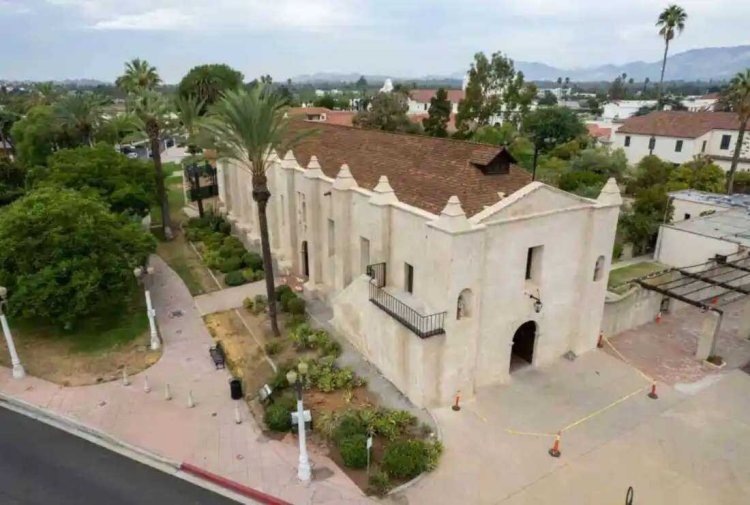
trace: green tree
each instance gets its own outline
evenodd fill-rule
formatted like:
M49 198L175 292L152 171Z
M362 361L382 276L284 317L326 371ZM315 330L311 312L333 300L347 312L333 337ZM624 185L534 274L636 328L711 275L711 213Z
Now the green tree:
M62 128L70 133L74 138L79 139L80 143L87 145L93 145L94 139L93 137L102 120L104 100L93 93L79 91L63 96L54 106L56 118Z
M431 98L428 113L428 117L422 120L423 127L426 134L435 137L448 137L447 127L452 109L452 105L448 98L447 91L443 88L439 88L435 96Z
M267 294L272 331L275 336L280 336L277 320L272 259L269 238L266 208L271 195L266 174L271 153L283 147L289 150L300 137L291 136L288 131L288 120L285 116L285 106L283 100L266 85L261 84L249 90L228 91L214 107L205 127L211 136L219 155L235 161L241 165L250 169L252 176L252 197L257 203L259 225Z
M325 95L318 97L314 100L313 105L317 107L323 107L331 110L335 110L334 109L336 105L336 101L334 97L329 94L325 94Z
M545 151L570 141L586 133L586 127L572 110L565 107L553 106L538 109L527 114L521 126L521 131L537 145L541 151Z
M181 80L177 89L178 94L184 99L192 96L203 102L201 114L205 113L208 108L218 101L222 94L228 91L238 89L243 86L244 76L240 71L236 70L225 64L204 64L192 68Z
M692 189L715 193L723 192L725 188L725 174L722 168L715 164L705 157L698 155L691 161L687 162L672 170L669 176L669 180L667 186L667 191L675 191L687 189Z
M356 114L353 119L354 125L364 128L375 129L394 132L403 132L410 131L410 122L407 116L408 106L407 96L403 93L394 91L390 93L378 93L372 100L370 109L361 111Z
M627 90L624 85L621 76L616 77L610 85L608 92L609 99L613 101L622 100L627 98Z
M0 157L0 207L7 205L20 197L25 193L26 177L26 170L18 163L7 157Z
M671 221L673 208L664 185L659 184L639 190L636 196L631 210L621 215L618 226L623 236L633 244L636 251L643 253L653 249L660 224Z
M0 284L9 288L9 310L12 315L69 326L91 314L109 313L121 307L136 285L132 269L141 264L154 249L154 240L140 225L110 212L104 202L92 195L87 196L73 190L50 187L34 191L17 200L0 212Z
M129 159L105 143L100 143L92 147L82 147L58 150L49 157L47 167L38 171L34 181L36 185L46 186L53 185L77 190L85 193L92 192L103 199L113 212L130 214L143 217L148 214L150 206L155 199L155 181L150 163L139 160Z
M586 107L593 115L597 116L602 115L603 109L599 100L595 97L590 97L586 99Z
M475 54L474 59L468 74L469 79L465 92L465 97L459 104L456 121L458 129L463 132L473 131L482 126L488 125L495 117L518 124L529 109L536 92L536 85L525 83L523 73L516 71L512 60L501 53L494 53L490 60L481 52Z
M172 224L167 192L165 186L161 155L162 138L165 132L173 126L173 112L167 100L158 92L148 89L129 94L128 109L133 113L133 123L137 131L144 135L148 140L154 168L157 192L157 199L160 205L162 218L161 224L164 237L168 240L173 239Z
M19 162L26 167L45 164L47 158L53 151L57 147L61 132L52 107L48 106L36 106L31 108L26 116L16 122L11 130L11 136L15 143L16 154Z
M20 115L12 111L0 108L0 145L9 145L12 149L11 134L11 130L16 121L20 120ZM4 149L0 152L0 156L8 155L8 152Z
M734 180L737 167L743 146L744 142L744 137L750 118L750 69L746 69L744 73L742 72L738 73L732 80L726 94L726 99L732 110L738 115L739 123L739 127L738 138L735 147L729 172L728 173L726 190L729 195L733 193Z
M665 44L660 79L657 95L657 102L661 97L666 63L670 41L674 39L675 34L679 34L685 29L685 23L687 19L687 15L684 9L675 4L671 4L661 12L655 26L659 27L659 35L664 38Z
M505 123L498 126L484 126L477 129L471 137L472 141L500 146L509 146L520 137L520 133L514 124Z
M356 87L360 92L360 94L364 94L366 92L368 85L368 83L365 77L366 76L361 76L356 83Z
M204 101L197 96L190 95L186 97L179 95L174 98L174 108L176 113L179 133L183 136L187 144L189 153L195 155L200 151L199 146L201 142L200 138L202 119L201 115L205 105Z
M627 194L634 195L640 191L655 186L665 186L669 181L674 167L672 163L665 161L654 155L647 155L641 159L635 167L634 173L630 176L627 182Z
M583 150L571 160L571 170L576 171L594 173L603 176L605 181L612 176L618 180L622 178L627 167L627 157L622 149L617 149L613 151L603 147L591 147Z
M116 79L116 86L128 93L132 93L145 90L150 90L154 89L161 83L161 79L155 67L150 65L148 61L137 58L125 63L125 70L123 74Z
M132 115L121 113L102 118L94 135L98 142L106 142L114 146L118 146L134 133L136 129Z
M557 105L558 101L556 96L549 90L545 90L543 97L538 100L538 105L543 106L552 106Z

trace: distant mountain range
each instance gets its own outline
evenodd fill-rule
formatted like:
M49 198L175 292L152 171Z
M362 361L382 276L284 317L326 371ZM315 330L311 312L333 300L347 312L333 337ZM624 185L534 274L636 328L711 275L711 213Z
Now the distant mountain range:
M702 81L729 79L738 72L750 67L750 44L741 46L693 49L668 57L665 75L665 80ZM624 73L640 82L647 77L653 82L659 79L661 68L661 60L652 62L637 61L619 65L610 64L574 69L563 69L537 62L515 61L515 67L523 72L527 80L542 81L553 81L560 77L568 77L574 81L609 81ZM322 72L309 75L302 75L292 78L293 82L355 82L362 74L355 73L344 73ZM387 76L400 81L462 81L465 71L443 76L404 77L364 74L369 83L383 82Z

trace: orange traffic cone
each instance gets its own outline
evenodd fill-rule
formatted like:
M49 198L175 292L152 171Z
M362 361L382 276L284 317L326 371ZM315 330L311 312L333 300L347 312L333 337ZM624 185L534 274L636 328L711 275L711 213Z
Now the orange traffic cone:
M454 404L451 408L455 411L460 411L461 408L459 404L460 398L460 392L457 392L456 397L455 395L455 400Z
M656 323L661 323L662 317L662 313L663 312L659 311L656 316Z
M717 305L719 297L717 296L716 296L712 298L711 303L713 305Z
M649 392L647 396L651 399L658 399L658 396L656 392L656 384L657 383L653 382L651 387L651 391Z
M553 447L547 452L553 457L558 458L561 456L560 447L560 439L561 433L559 432L555 435L555 439L553 445Z
M598 338L597 347L598 348L603 348L603 334L601 331Z

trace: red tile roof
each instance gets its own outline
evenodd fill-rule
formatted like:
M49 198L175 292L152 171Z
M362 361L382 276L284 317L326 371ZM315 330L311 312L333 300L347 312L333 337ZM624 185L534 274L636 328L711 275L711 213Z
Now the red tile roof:
M511 165L508 174L485 175L474 163L482 163L493 159L502 151L501 147L477 143L417 135L397 134L380 131L345 127L319 122L296 121L290 126L294 130L317 130L292 149L297 161L305 168L312 155L316 156L324 173L335 178L342 164L347 164L360 187L371 189L375 187L380 176L386 175L400 201L436 214L440 213L450 196L457 195L467 215L470 216L499 201L498 191L509 195L531 182L531 175L519 166Z
M739 122L737 114L730 112L699 112L677 111L656 111L643 116L628 118L620 128L617 133L630 133L634 134L688 138L696 138L714 129L729 130L739 130Z
M437 89L414 89L409 92L410 97L414 100L421 103L429 103L431 99L437 93ZM448 100L453 103L458 103L465 98L465 94L463 90L447 89L446 91Z
M353 119L357 112L355 111L332 111L327 114L326 123L331 124L353 127Z
M601 127L595 124L586 124L586 127L590 136L596 138L605 138L609 139L611 135L612 128L607 128Z

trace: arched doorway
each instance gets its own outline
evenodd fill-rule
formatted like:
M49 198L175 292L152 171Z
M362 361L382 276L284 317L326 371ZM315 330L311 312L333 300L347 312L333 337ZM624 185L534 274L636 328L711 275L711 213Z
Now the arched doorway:
M302 271L304 277L309 277L310 274L309 269L309 261L308 242L303 240L302 245L302 251L301 249L302 257L302 261L303 273Z
M510 371L512 372L532 363L536 334L537 326L534 321L527 321L520 326L516 331L513 338L510 363Z

